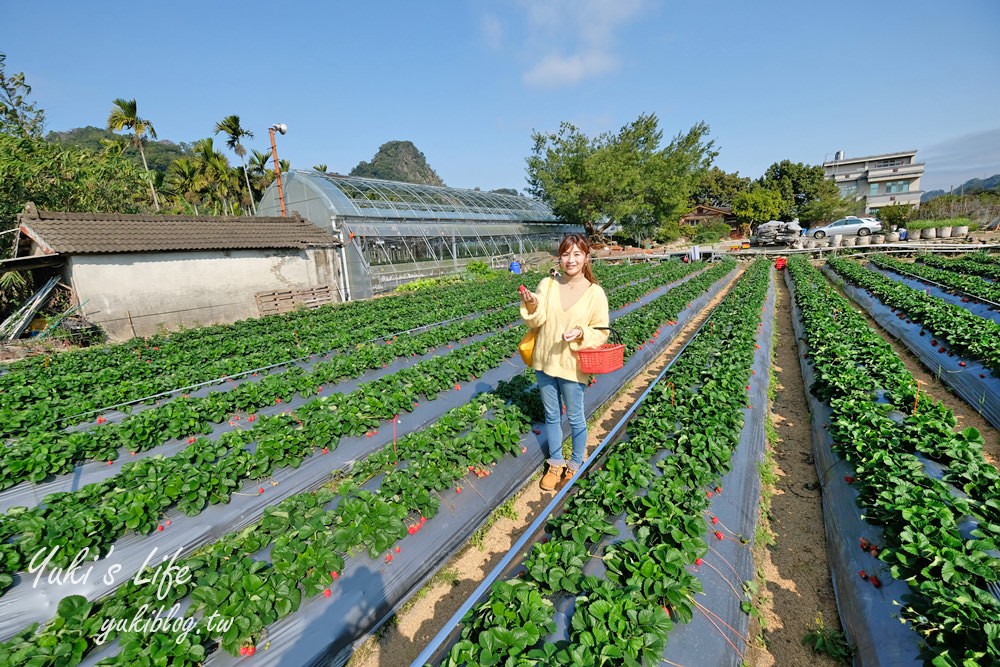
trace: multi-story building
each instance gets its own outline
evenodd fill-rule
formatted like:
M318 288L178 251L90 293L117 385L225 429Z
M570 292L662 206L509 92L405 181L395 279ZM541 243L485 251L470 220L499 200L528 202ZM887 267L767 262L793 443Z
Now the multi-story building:
M843 151L837 151L834 160L823 163L825 177L834 181L840 189L843 196L864 203L864 214L874 214L885 206L909 204L919 207L921 194L920 179L924 172L925 164L915 162L916 150L854 158L845 158Z

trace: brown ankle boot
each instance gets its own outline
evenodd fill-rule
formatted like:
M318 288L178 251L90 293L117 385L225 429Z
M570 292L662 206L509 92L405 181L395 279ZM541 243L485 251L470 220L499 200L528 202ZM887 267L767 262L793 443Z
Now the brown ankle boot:
M550 465L547 471L540 481L540 489L547 491L553 491L562 479L566 466L562 465Z
M556 487L556 491L562 490L569 482L576 473L577 471L566 467L564 472Z

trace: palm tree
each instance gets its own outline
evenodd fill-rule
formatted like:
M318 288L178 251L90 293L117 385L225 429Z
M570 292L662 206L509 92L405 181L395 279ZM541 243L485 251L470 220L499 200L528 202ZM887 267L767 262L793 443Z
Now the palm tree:
M320 164L312 166L314 170L319 172L324 173L328 172L328 166L325 164Z
M152 138L156 139L156 133L150 121L140 118L137 114L137 106L136 99L126 100L122 97L114 100L114 106L108 118L108 129L114 131L131 130L133 134L133 143L138 147L149 182L151 192L156 210L160 211L160 205L143 149L143 145L147 134Z
M208 191L211 202L215 204L217 213L226 214L234 214L229 198L234 190L239 190L238 176L234 178L234 172L225 156L214 148L214 142L210 137L194 142L193 151L200 170L202 181Z
M252 138L254 135L251 131L243 129L240 125L240 119L238 115L231 115L226 117L215 125L215 135L223 131L227 136L226 146L234 151L237 155L241 159L248 192L249 193L252 210L256 215L256 209L245 158L246 150L240 141L244 137L248 137Z
M201 185L200 181L201 177L199 164L193 159L185 157L178 159L171 163L168 169L168 178L175 192L194 209L194 215L200 215L197 204L200 196Z
M248 167L250 173L254 174L252 182L255 194L262 194L273 178L273 174L268 167L271 157L271 153L269 150L263 152L252 149Z

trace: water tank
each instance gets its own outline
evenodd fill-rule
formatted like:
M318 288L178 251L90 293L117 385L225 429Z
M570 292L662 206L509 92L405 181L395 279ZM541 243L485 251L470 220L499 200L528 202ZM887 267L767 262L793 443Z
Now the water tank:
M835 154L835 161L840 161L844 159L844 152L842 149L841 151L837 151Z

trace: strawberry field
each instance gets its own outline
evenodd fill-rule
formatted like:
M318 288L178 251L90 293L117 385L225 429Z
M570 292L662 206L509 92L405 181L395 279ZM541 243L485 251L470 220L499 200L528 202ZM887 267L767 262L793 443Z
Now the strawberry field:
M513 296L524 277L503 274L484 280L17 362L0 372L0 603L0 665L340 664L433 575L495 510L531 480L543 461L540 400L515 351L523 331ZM625 369L599 377L584 395L587 415L595 415L700 313L708 318L594 453L414 664L455 665L742 664L748 649L761 462L765 444L776 272L761 260L749 265L665 262L597 268L627 353ZM1000 527L1000 478L982 456L983 438L975 429L957 430L950 410L926 398L883 338L838 292L844 290L987 419L993 414L1000 360L1000 325L992 319L993 257L986 255L954 260L833 259L822 270L794 257L784 277L793 295L793 321L803 362L830 563L843 625L861 664L981 665L1000 661ZM934 296L913 284L932 279Z
M4 601L20 612L5 617L1 664L74 664L100 661L106 664L193 664L248 652L283 632L275 624L296 614L303 626L302 606L319 603L345 613L326 601L345 588L355 558L384 567L425 524L449 534L450 526L434 520L445 497L454 505L467 479L482 479L504 458L530 461L525 469L537 468L542 454L529 425L537 406L512 357L521 332L511 328L518 316L509 296L517 287L507 278L484 285L458 287L434 308L424 295L407 295L330 309L314 323L301 315L272 322L278 334L255 321L224 330L190 332L184 340L200 348L195 366L224 368L227 374L195 396L189 383L176 391L144 372L158 352L172 351L155 362L164 374L186 366L175 341L134 343L131 350L87 351L12 367L1 379L11 387L45 368L46 384L4 404L6 413L18 416L19 430L10 427L5 455L2 530ZM687 306L733 270L726 264L706 268L669 263L601 271L623 337L638 355L670 329ZM137 610L172 609L175 617L203 621L213 612L234 622L214 635L202 624L178 643L108 619L135 618ZM126 410L92 412L103 381L100 366L111 356L134 372L113 398L138 401L149 391L163 392L157 402L139 401ZM257 336L286 343L286 355L252 356L255 366L232 366L232 342ZM386 593L383 614L426 574L433 561L411 574L402 591ZM159 564L163 553L178 555L146 578L173 583L154 587L144 580L143 566ZM380 620L377 616L340 631L349 640ZM295 646L275 641L269 654L276 659ZM108 571L104 578L80 575L81 559L93 571ZM337 632L324 636L319 653L336 644ZM426 312L450 318L431 327ZM182 382L206 382L206 375L187 374ZM55 409L49 424L37 415ZM200 349L220 342L214 353Z

